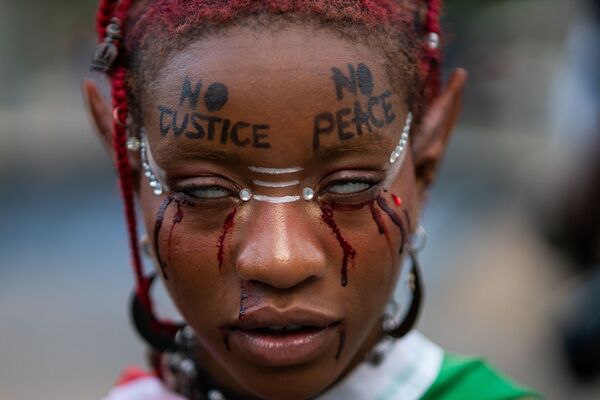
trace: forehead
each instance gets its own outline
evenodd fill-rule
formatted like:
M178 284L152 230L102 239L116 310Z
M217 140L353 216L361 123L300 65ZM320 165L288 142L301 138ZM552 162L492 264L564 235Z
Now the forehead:
M202 38L171 57L150 87L144 107L144 119L157 160L181 153L192 155L198 150L225 151L240 159L246 159L251 162L268 154L274 166L280 166L273 154L285 154L287 163L297 164L306 162L316 151L314 140L317 116L327 114L333 116L333 125L348 124L341 135L337 125L320 139L320 150L328 150L339 145L353 144L356 150L370 143L382 148L398 139L388 131L395 129L400 118L381 129L373 128L369 135L360 135L351 127L356 116L356 101L362 111L368 112L370 99L388 93L384 100L398 117L402 114L401 94L394 92L385 70L384 56L360 41L355 42L328 30L304 28L292 25L279 32L261 31L243 27L233 27L222 33ZM187 116L189 126L195 111L204 118L204 140L187 140L184 133L177 137L172 130L166 135L161 134L160 126L176 128L182 124ZM229 121L230 131L237 123L245 138L237 140L244 143L251 137L256 126L262 138L256 147L253 142L243 146L220 137L225 119ZM209 118L219 118L212 140L207 139ZM372 112L378 114L377 120L383 119L383 110L379 108ZM338 115L340 110L344 111L341 120ZM336 82L335 70L339 71Z

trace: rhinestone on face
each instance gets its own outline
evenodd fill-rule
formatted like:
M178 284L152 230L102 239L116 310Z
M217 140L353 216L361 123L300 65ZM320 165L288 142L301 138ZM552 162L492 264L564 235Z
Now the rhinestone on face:
M252 198L252 194L250 190L248 189L242 189L239 194L240 199L245 202L247 202L251 200Z
M310 201L314 199L315 195L315 193L313 189L309 188L305 188L303 191L303 199L306 201Z
M392 165L398 160L406 148L409 139L412 121L413 119L412 113L409 113L407 117L405 125L398 144L394 150L390 155L389 161Z
M159 196L163 194L163 190L161 186L159 186L155 188L153 192L156 196Z

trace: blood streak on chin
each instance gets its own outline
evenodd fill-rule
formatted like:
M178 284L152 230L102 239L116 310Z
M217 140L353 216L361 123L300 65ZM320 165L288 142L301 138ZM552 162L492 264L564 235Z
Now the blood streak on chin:
M168 276L166 272L167 264L162 260L160 250L160 245L159 241L160 237L160 232L163 224L165 212L173 201L175 201L173 197L169 196L163 201L158 210L154 227L153 239L155 250L156 257L162 272L164 279L168 281Z
M348 263L350 259L354 260L357 254L353 247L345 240L333 217L334 212L332 208L328 206L323 206L321 209L322 213L321 215L322 219L329 227L334 234L343 251L343 255L341 271L341 283L343 287L346 287L348 283Z
M345 344L346 334L344 326L340 326L339 331L339 342L337 351L335 356L336 360L339 360L341 356L343 348Z
M224 344L227 351L230 352L231 350L229 339L230 335L229 330L226 328L220 328L220 331L222 335L222 339Z
M222 271L222 268L224 260L224 252L225 242L228 232L233 228L234 224L234 219L237 211L238 210L234 208L232 212L228 215L223 225L222 229L221 234L218 240L217 247L218 250L217 257L219 265L219 271Z

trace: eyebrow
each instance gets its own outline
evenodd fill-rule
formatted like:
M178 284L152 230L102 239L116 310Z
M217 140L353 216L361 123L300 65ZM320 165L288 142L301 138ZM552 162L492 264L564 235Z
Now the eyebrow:
M337 144L327 145L320 147L316 152L317 157L322 158L334 158L353 153L379 153L387 147L391 147L394 139L377 133L366 133L357 138Z
M179 149L176 154L162 157L161 162L171 163L177 161L211 161L219 163L240 165L242 163L242 159L239 154L228 151L216 149L196 148L192 149Z

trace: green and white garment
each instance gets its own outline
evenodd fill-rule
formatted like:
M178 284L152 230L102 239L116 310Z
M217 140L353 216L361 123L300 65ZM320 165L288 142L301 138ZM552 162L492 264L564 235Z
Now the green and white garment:
M324 395L319 397L319 400L359 399L364 400L492 400L527 399L540 399L539 394L519 387L498 373L480 359L460 357L446 353L438 346L417 332L412 332L402 339L395 342L382 363L376 366L365 362L361 365Z
M413 332L392 344L383 361L377 366L364 362L346 377L323 395L318 397L319 400L498 400L541 398L535 393L518 387L500 375L479 359L462 358L446 354L441 348L428 340L417 332ZM130 368L124 372L119 381L104 400L185 400L184 398L168 390L160 379L154 374L144 372L135 368Z

